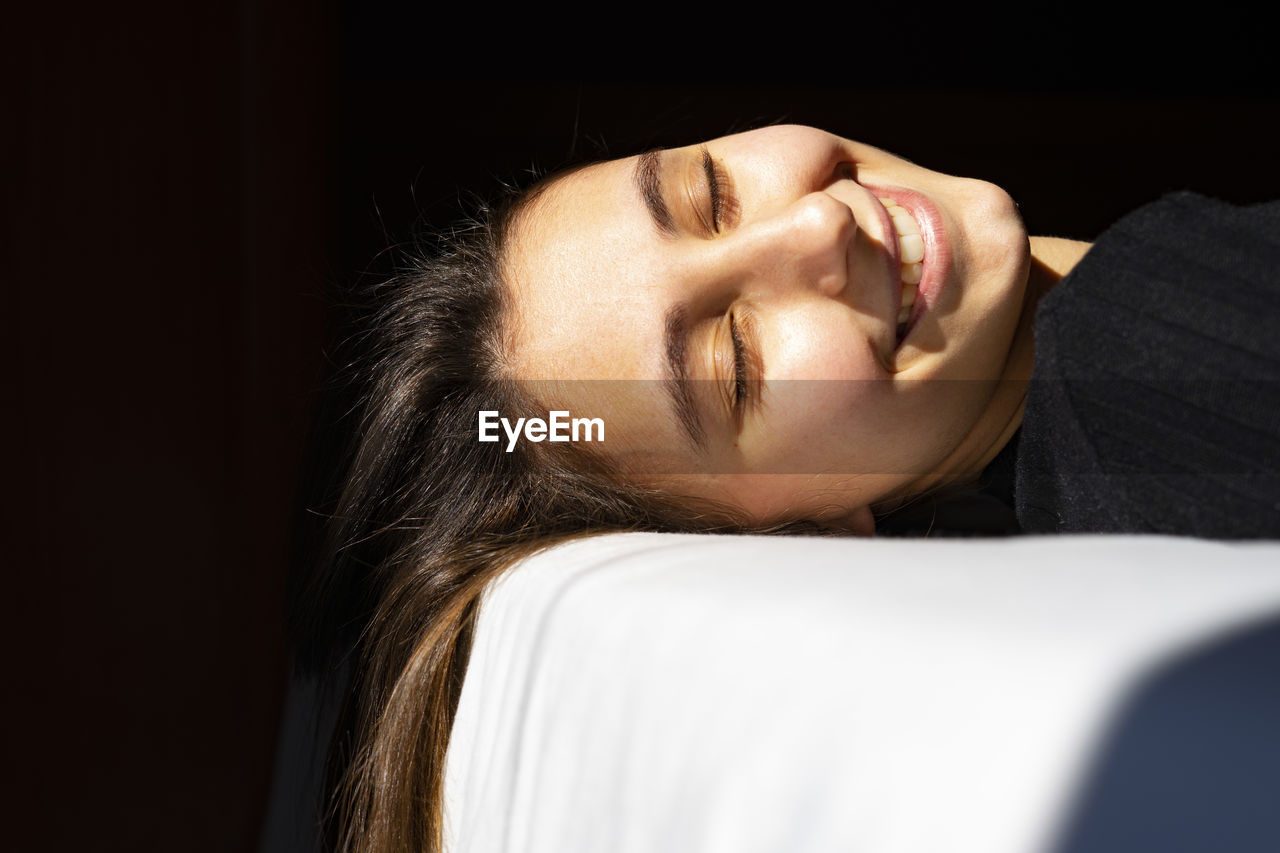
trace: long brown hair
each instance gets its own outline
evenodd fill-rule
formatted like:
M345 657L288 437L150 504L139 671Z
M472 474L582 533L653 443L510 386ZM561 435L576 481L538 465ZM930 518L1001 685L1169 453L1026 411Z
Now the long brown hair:
M438 850L441 844L443 775L449 735L466 669L479 597L489 582L523 556L571 537L621 530L741 532L750 529L724 507L675 497L622 481L593 455L573 445L523 442L512 452L474 437L478 410L533 413L533 402L503 372L502 332L505 304L501 273L504 239L540 191L537 187L478 210L469 225L418 243L391 278L360 293L355 302L366 306L358 323L361 355L351 364L344 381L360 391L354 407L360 412L319 558L295 590L292 627L302 655L317 669L331 671L343 656L354 673L329 754L325 832L326 848L345 851ZM818 533L816 525L799 522L774 528Z

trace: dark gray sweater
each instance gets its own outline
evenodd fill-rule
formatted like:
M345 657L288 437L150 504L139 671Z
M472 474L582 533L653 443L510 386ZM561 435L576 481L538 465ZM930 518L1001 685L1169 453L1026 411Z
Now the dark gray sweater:
M1036 315L1035 369L1016 452L1014 503L1023 532L1150 532L1217 538L1280 537L1280 202L1241 208L1183 192L1138 209L1104 233L1072 272L1041 302Z

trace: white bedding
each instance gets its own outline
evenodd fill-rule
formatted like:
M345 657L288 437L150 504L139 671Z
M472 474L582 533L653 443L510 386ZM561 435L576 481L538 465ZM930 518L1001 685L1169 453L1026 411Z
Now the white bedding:
M624 534L566 544L518 565L488 591L450 746L445 794L448 850L566 853L613 851L829 851L1022 853L1047 847L1104 727L1134 684L1152 666L1256 620L1280 614L1280 542L1234 544L1165 537L1020 537L996 540L878 540Z

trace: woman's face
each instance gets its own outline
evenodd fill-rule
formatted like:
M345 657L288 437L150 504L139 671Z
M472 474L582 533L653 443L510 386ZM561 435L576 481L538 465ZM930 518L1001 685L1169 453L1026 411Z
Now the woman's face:
M732 504L758 522L803 517L868 529L868 505L981 469L1008 436L1013 413L993 404L999 383L1021 370L1010 359L1028 275L1028 239L1013 201L993 184L934 173L875 148L805 127L777 126L587 167L556 180L523 212L511 235L506 263L511 308L507 323L510 373L518 379L539 380L537 396L548 408L605 420L605 453L637 481Z

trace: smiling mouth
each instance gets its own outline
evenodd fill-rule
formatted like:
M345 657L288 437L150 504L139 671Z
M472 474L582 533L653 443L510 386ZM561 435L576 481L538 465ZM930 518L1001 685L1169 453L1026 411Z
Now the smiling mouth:
M910 316L917 294L917 287L923 275L924 242L919 224L906 210L890 198L878 198L890 215L898 244L902 289L900 306L897 315L896 335L899 343L905 336Z

